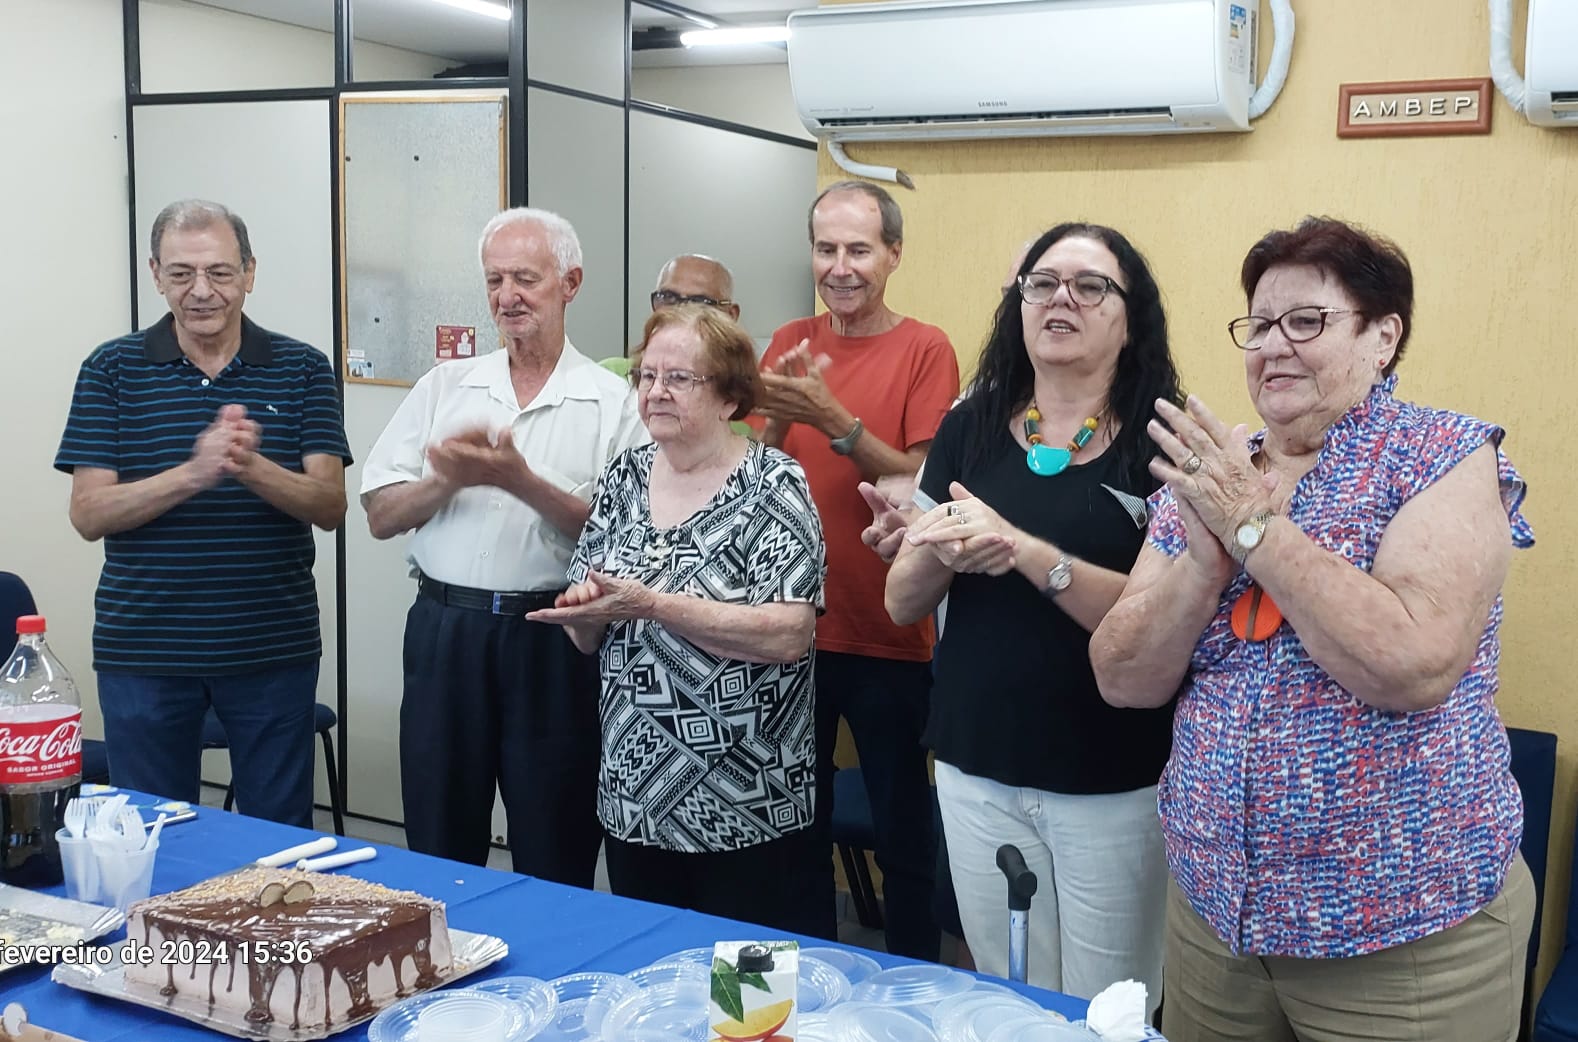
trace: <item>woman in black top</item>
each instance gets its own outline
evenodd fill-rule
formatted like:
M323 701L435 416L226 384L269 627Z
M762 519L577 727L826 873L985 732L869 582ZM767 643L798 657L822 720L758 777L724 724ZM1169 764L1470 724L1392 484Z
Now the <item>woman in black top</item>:
M1116 980L1133 977L1147 984L1152 1008L1159 1001L1166 870L1154 789L1170 747L1171 707L1141 713L1111 709L1099 696L1088 657L1089 635L1120 594L1146 534L1145 498L1157 487L1146 466L1157 450L1145 430L1157 398L1182 401L1158 290L1143 257L1117 231L1097 225L1062 224L1040 236L1019 266L1018 293L1005 296L980 359L974 389L942 423L926 459L920 489L940 505L914 520L887 578L887 610L900 624L923 616L950 598L925 740L936 754L936 774L953 880L968 941L983 971L1005 974L1007 909L994 852L1001 843L1017 844L1042 883L1031 925L1029 970L1032 983L1087 997Z

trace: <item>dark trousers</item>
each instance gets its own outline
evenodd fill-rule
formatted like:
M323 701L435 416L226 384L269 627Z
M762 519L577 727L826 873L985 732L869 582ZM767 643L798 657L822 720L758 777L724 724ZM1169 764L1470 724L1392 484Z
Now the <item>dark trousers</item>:
M828 848L818 843L813 829L808 828L774 840L730 852L680 853L606 837L605 856L611 891L618 895L758 924L770 929L815 936L819 918L825 915L826 902L814 896L804 881L829 861Z
M600 741L597 700L599 683L597 659L579 654L560 626L530 622L521 617L449 607L419 595L408 614L404 648L404 690L400 714L400 755L405 826L410 850L482 865L488 857L495 787L503 796L514 871L590 889L602 833L594 811Z
M247 815L309 828L313 826L314 720L319 662L262 671L212 676L151 676L99 671L98 684L112 784L197 804L200 798L201 734L205 716L211 705L226 732L237 810Z
M926 750L920 742L928 711L932 676L930 664L822 651L816 654L817 799L815 825L825 856L820 860L818 885L827 909L822 936L835 936L832 920L832 831L833 757L840 715L849 723L871 804L876 838L875 858L883 878L887 950L894 954L934 961L939 957L940 936L933 906L936 840Z

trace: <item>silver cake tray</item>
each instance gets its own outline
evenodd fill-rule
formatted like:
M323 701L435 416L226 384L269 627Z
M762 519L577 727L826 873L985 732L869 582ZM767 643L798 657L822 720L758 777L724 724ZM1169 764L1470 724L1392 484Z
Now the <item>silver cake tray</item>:
M92 941L118 928L124 921L124 915L117 909L54 896L7 884L0 883L0 953L0 973L23 966L38 965L37 950L40 946L69 948ZM20 958L24 946L32 949L35 957L24 961Z
M51 975L55 982L82 991L166 1012L232 1037L283 1042L300 1042L325 1038L369 1021L384 1009L410 996L397 996L356 1018L327 1027L296 1029L277 1021L261 1024L248 1023L242 1015L229 1010L217 1011L204 999L189 995L163 996L126 992L121 945L109 945L110 957L103 964L57 965ZM434 988L443 987L494 964L508 954L508 945L497 937L449 928L454 967Z

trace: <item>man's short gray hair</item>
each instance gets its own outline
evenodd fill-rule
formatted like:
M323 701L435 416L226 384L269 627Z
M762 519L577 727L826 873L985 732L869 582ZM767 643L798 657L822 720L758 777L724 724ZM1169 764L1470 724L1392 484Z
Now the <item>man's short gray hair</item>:
M189 230L204 228L220 223L228 223L233 230L239 246L242 268L250 268L254 259L247 228L241 217L222 204L200 199L187 199L170 203L161 210L153 222L150 240L151 257L158 262L163 237L168 229Z
M582 267L582 252L578 237L571 223L558 214L543 209L523 207L514 207L498 213L484 227L479 240L479 259L485 263L484 254L492 238L503 228L519 224L535 224L547 233L550 248L555 260L558 275L562 278L572 269Z
M808 212L808 232L811 242L815 243L814 214L817 206L830 194L841 192L858 192L866 195L877 203L881 221L881 237L885 246L892 247L903 241L903 217L899 204L885 189L869 182L854 180L845 180L829 185L814 200Z

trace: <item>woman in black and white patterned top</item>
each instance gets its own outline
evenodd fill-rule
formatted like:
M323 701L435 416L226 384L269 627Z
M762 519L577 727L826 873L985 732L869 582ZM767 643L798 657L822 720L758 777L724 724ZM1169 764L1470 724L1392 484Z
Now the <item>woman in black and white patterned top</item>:
M568 577L571 585L553 608L531 614L534 620L562 623L580 650L600 653L602 750L597 811L607 834L606 857L611 888L616 893L800 932L813 931L818 916L793 882L829 854L811 836L814 790L813 631L823 601L824 547L820 523L803 473L793 458L736 434L729 422L750 413L761 389L751 337L722 313L703 306L660 309L649 319L630 372L653 443L616 456L603 471Z

